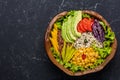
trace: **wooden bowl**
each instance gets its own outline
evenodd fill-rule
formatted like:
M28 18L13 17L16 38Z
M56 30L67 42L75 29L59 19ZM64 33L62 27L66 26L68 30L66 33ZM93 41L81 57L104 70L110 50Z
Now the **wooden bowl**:
M110 55L106 58L104 62L98 66L96 68L83 71L79 71L74 73L75 72L73 72L68 69L67 69L62 65L58 63L52 54L52 53L50 49L51 45L49 38L51 29L55 21L61 17L66 15L67 13L67 11L65 11L63 12L58 14L50 21L52 22L50 22L45 35L45 46L47 53L47 54L49 58L52 62L52 63L58 67L60 69L67 74L71 76L80 76L85 75L91 73L97 72L103 69L110 61L114 56L117 48L117 41L115 37L113 44L111 45L112 49ZM89 10L84 10L81 12L86 13L87 13L99 19L100 20L101 20L108 26L110 26L108 22L99 14L96 12Z

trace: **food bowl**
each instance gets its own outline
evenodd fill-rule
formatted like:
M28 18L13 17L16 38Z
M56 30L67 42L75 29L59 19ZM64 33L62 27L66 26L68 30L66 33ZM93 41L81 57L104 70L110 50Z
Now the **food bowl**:
M75 44L73 44L74 43L76 42L77 44L78 38L80 38L79 40L83 40L80 38L82 36L82 34L86 32L86 34L88 34L90 30L90 33L92 33L92 35L96 37L96 40L98 40L99 42L103 43L102 45L102 48L105 48L107 50L105 46L107 45L104 45L105 41L107 42L107 40L109 40L109 37L106 36L105 34L108 34L108 32L105 32L105 29L107 30L108 28L110 32L112 32L113 33L112 29L111 28L108 22L99 14L97 12L94 11L91 11L91 10L82 10L83 11L79 10L81 12L81 14L79 14L78 19L79 19L80 15L82 16L82 19L80 20L79 23L77 22L77 24L76 27L74 28L71 27L73 29L73 32L75 28L77 28L77 31L79 31L77 33L79 32L80 33L79 36L77 37L77 39L75 38L75 40L73 41L74 38L73 39L69 38L69 40L66 37L64 37L64 33L65 31L62 32L62 30L66 30L66 35L67 35L67 31L69 36L71 36L71 35L69 35L69 31L70 31L70 29L67 28L66 29L63 29L64 27L62 27L62 29L61 29L61 33L56 33L53 29L54 26L56 26L55 23L57 24L56 21L58 21L59 20L60 21L61 20L62 21L62 18L66 18L66 15L67 15L67 17L68 17L69 15L73 14L74 11L65 11L58 14L51 20L47 29L46 33L45 33L45 48L46 48L47 54L49 58L55 66L56 65L58 68L67 74L71 76L82 76L82 75L90 74L91 73L97 72L101 70L112 60L113 57L114 57L117 48L117 41L114 34L114 38L113 37L111 37L111 42L109 41L111 43L109 44L110 46L109 46L109 53L106 55L104 54L104 51L102 53L98 51L95 51L95 53L97 54L96 52L98 52L98 55L100 54L101 56L98 56L95 62L97 61L97 59L100 59L99 57L101 57L102 56L102 59L103 61L99 63L99 64L93 68L93 67L91 68L91 66L87 66L87 69L86 66L84 65L84 67L82 66L82 68L80 67L79 66L81 66L83 64L81 63L83 61L84 62L83 60L81 62L79 60L78 65L77 64L75 64L75 62L72 62L72 59L74 61L73 57L75 56L75 54L77 54L77 53L75 53L75 50L78 48L79 49L81 48L81 45L74 50L74 54L72 55L71 59L69 59L69 61L67 59L65 59L65 57L64 57L63 53L66 53L67 56L67 48L66 49L63 49L63 47L66 47L64 46L66 44L66 45L71 45L72 44L72 47L75 47ZM90 27L90 29L87 28L85 28L85 26L84 26L84 29L81 30L81 27L80 28L78 27L79 23L80 23L80 25L82 24L82 21L81 21L83 18L87 18L88 20L91 20L89 18L94 19L94 21L91 24L93 26L93 24L95 24L95 19L98 20L99 22L100 23L100 21L103 22L100 24L102 27L104 32L104 35L103 32L100 33L100 31L99 30L97 34L99 35L96 37L96 33L94 31L96 31L96 28L95 29L93 27ZM58 48L58 46L60 46L60 44L57 44L56 40L53 40L53 43L56 43L53 46L51 41L51 39L50 39L52 35L52 37L57 35L57 41L59 40L60 42L61 38L58 37L58 34L61 34L62 40L61 44L62 44L61 49L56 50L56 53L58 52L60 56L59 59L57 59L56 54L53 54L53 51L51 50L51 47L55 48L55 49ZM75 69L73 69L70 67L72 63L74 65L74 64L78 66L78 68L81 68L81 69L75 70ZM85 59L85 58L87 59L86 56L89 55L89 51L87 55L85 51L85 56L84 55L82 55L82 59ZM69 26L74 24L71 24L73 22L76 20L77 21L77 19L74 20L72 21L71 22L70 21L68 23L70 22L70 25L68 24ZM100 36L101 37L100 35L102 34L102 36L106 37L104 39L103 38L98 38L98 36ZM66 19L63 20L66 21L66 23L63 24L63 23L61 24L62 26L65 25L67 23ZM106 28L103 28L104 25L102 26L102 23L104 23L105 24ZM89 21L88 22L87 21L83 21L86 25ZM70 66L66 66L67 65L67 63L70 63ZM94 61L93 62L91 62L92 64L91 65L95 64ZM89 45L83 46L82 47L85 47L86 50L86 47ZM69 18L74 19L74 18L70 18L75 15L73 15L70 17ZM71 54L72 51L69 51L69 54ZM54 31L55 33L51 33L51 31ZM86 14L83 16L83 15L81 15L81 14ZM87 41L90 44L89 41ZM57 47L55 45L58 45ZM60 24L58 23L58 25ZM66 29L68 29L68 31ZM71 32L71 34L73 33ZM66 50L66 52L64 50ZM112 34L110 35L111 36ZM103 56L102 53L103 53ZM77 18L75 17L75 18ZM69 20L71 20L69 19ZM55 28L55 29L57 29ZM91 30L93 30L91 31ZM55 34L57 34L55 35ZM65 41L63 42L63 41ZM69 41L67 42L67 41ZM98 47L96 46L96 47ZM101 48L101 47L99 49ZM70 48L70 49L72 49ZM74 14L75 14L75 13ZM77 14L77 13L76 13ZM68 18L67 18L68 19ZM81 22L81 23L80 23ZM58 30L58 29L57 30ZM98 30L98 29L97 29ZM72 30L71 30L72 31ZM98 33L99 33L99 34ZM94 34L94 35L93 34ZM63 37L62 36L63 36ZM85 40L84 41L85 41ZM66 42L66 43L65 43ZM97 42L96 42L97 43ZM92 44L92 43L91 43ZM90 48L91 49L91 48ZM61 54L62 53L62 54ZM101 53L101 54L100 54ZM83 57L84 56L84 57ZM60 60L59 60L60 59ZM69 64L68 64L69 65ZM87 64L86 65L87 65Z

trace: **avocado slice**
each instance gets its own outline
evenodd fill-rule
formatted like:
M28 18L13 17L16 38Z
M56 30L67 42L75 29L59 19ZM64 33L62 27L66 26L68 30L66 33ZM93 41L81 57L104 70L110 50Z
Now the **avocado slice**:
M82 18L82 12L80 11L73 11L71 16L70 14L63 23L62 26L62 35L63 39L67 42L73 43L77 38L78 37L82 36L80 35L82 34L78 32L77 29L77 25ZM69 14L69 13L68 12L68 14Z
M71 42L72 43L70 39L68 38L67 34L66 30L67 32L67 28L68 24L67 26L67 21L63 23L62 28L62 38L67 42Z
M73 34L77 37L80 37L81 35L81 33L77 31L77 25L82 18L82 11L75 11L74 14L74 16L72 20L73 20L72 23L72 31L71 29L72 33Z
M68 19L68 24L66 32L71 41L74 42L76 40L76 36L75 38L74 34L72 34L72 29L70 24L72 23L71 16L69 16Z

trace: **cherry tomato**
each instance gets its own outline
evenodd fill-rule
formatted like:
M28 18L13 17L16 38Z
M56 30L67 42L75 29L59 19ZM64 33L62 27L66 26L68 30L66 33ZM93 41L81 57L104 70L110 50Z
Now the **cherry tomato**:
M83 33L82 29L81 31L79 24L77 27L77 31L81 33Z
M86 30L84 29L84 25L83 24L79 24L80 31L81 29L84 33Z
M86 56L85 54L82 54L82 59L85 60Z
M78 23L77 28L78 32L82 32L91 31L92 33L92 25L94 21L94 19L88 18L84 18Z

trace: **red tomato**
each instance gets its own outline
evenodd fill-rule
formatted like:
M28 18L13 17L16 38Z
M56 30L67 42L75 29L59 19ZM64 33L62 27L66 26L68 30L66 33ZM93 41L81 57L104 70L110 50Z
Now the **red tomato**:
M93 19L89 19L88 26L89 24L88 30L91 31L92 31L92 25L94 21Z
M79 32L83 33L81 32L91 31L92 33L92 25L94 21L94 20L90 18L91 19L87 18L84 18L78 23L77 28L78 32Z
M83 24L79 24L80 31L81 29L84 33L86 30L84 29L84 25Z
M82 24L84 25L85 30L88 30L88 20L89 19L85 18L82 20Z
M86 56L85 54L82 54L82 59L85 60Z
M79 23L77 26L77 31L81 33L83 33L83 32L80 28Z

